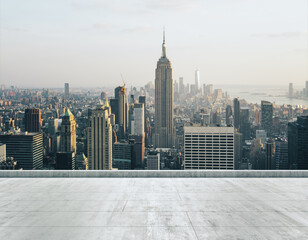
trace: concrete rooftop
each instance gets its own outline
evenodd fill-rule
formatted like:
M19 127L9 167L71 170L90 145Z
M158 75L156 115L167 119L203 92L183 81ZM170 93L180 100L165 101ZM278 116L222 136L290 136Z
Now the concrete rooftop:
M304 239L308 239L308 178L0 178L0 239L32 239L57 240L66 239L82 240L103 239L177 239Z

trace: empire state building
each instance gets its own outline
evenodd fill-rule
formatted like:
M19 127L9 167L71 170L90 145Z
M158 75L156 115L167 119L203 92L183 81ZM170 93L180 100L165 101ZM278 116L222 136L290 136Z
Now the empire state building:
M165 31L163 35L162 54L160 58L157 63L156 73L155 78L155 147L162 148L169 148L173 147L173 99L173 84L171 63L166 55Z

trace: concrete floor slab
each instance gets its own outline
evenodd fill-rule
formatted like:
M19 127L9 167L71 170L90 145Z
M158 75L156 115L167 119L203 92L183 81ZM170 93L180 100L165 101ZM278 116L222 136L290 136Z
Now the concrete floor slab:
M90 239L195 239L308 239L308 178L111 178L1 178L0 183L0 239L57 239Z

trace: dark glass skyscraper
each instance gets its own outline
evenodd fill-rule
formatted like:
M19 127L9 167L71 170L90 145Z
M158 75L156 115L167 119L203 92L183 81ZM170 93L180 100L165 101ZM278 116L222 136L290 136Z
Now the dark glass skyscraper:
M6 144L6 153L7 157L13 157L15 162L16 160L19 165L19 167L25 170L41 169L43 166L43 133L2 133L0 136L0 143Z
M232 107L229 105L227 105L226 110L226 122L227 126L232 124L231 120L232 112Z
M240 125L240 103L238 98L236 98L233 100L234 108L234 128L239 129Z
M242 107L240 111L240 133L242 133L243 139L244 140L249 140L250 138L250 129L249 112L249 108L247 107Z
M261 101L261 125L262 129L266 131L269 137L271 135L273 124L273 107L272 103L271 103L267 101Z
M41 120L41 110L37 108L33 109L25 109L25 131L30 132L40 132L41 130L42 121Z
M126 89L124 84L123 86L119 86L114 90L115 94L115 98L114 99L110 99L111 112L115 115L115 123L119 125L118 137L119 139L123 139L125 135L128 125L128 106L127 102Z
M288 126L288 140L289 158L289 162L290 164L292 169L308 169L308 116L301 116L297 118L297 121L289 123Z

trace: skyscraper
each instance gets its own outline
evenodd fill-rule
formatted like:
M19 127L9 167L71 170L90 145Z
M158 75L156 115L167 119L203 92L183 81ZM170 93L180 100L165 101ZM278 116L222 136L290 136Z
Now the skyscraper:
M295 122L288 123L288 150L289 156L288 158L292 169L299 169L303 170L303 169L307 170L308 168L308 116L299 116Z
M183 81L183 77L180 77L179 80L179 92L180 94L184 94L184 89L185 87Z
M269 137L271 135L273 124L273 119L272 121L273 115L273 107L272 103L271 103L267 101L261 101L261 125L262 129L266 131Z
M72 152L76 153L76 122L73 115L67 107L62 118L62 121L60 135L61 136L60 141L60 151L63 152Z
M6 144L6 153L7 157L13 157L14 161L16 161L19 165L19 167L25 170L41 169L43 166L43 133L31 133L23 132L21 133L0 133L0 143Z
M41 120L41 110L37 108L33 109L25 109L25 131L32 132L40 132L41 130L42 121Z
M171 148L173 145L173 109L173 87L172 72L171 63L166 55L165 32L163 38L162 51L162 55L158 61L157 64L155 80L155 146L158 147Z
M274 164L275 147L275 141L272 139L268 139L266 143L266 151L265 168L266 170L270 170L274 168L275 162Z
M90 125L88 129L88 160L89 170L108 170L112 169L112 126L110 122L110 116L111 112L110 107L107 99L105 103L106 104L97 106L92 112L90 119Z
M293 83L289 83L289 98L293 98L294 96L294 94Z
M123 139L125 135L128 122L128 109L126 93L125 85L121 86L118 86L115 90L115 99L112 99L111 104L112 113L116 114L115 115L115 119L117 124L119 124L119 133L118 135L119 139Z
M249 107L242 107L240 110L240 133L242 133L243 140L249 140L250 138L250 128L249 111L250 111Z
M64 97L66 100L69 99L69 83L65 83L65 90Z
M142 103L136 104L138 103L134 104L134 129L133 134L135 135L144 136L144 105Z
M238 98L236 98L233 100L234 108L234 128L239 129L240 125L240 103Z
M140 105L142 103L144 106L144 131L146 131L146 96L139 96L139 101Z
M197 94L199 92L200 84L200 74L199 70L195 70L195 90Z
M227 105L226 110L226 124L227 126L232 124L231 119L232 121L231 115L232 117L232 107L229 105Z
M278 170L285 170L289 169L288 150L288 142L284 139L277 139L275 142L275 168Z

